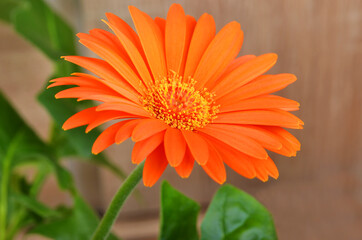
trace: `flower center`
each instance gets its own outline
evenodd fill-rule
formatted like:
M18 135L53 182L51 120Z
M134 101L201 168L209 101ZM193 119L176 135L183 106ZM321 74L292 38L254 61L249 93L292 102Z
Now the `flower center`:
M208 92L206 88L200 91L195 89L195 85L196 81L190 77L186 80L173 71L169 76L156 81L154 85L148 89L146 95L141 100L145 109L153 116L158 119L163 120L165 123L174 128L188 130L193 130L197 128L202 128L218 116L217 115L219 106L215 106L215 101L213 100L214 94Z

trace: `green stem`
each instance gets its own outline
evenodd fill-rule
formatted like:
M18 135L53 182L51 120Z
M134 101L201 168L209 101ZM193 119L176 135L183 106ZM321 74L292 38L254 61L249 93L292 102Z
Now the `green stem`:
M140 163L127 178L117 192L113 198L106 212L96 230L91 240L102 240L106 239L109 234L114 223L119 213L122 206L129 195L134 189L142 178L142 173L144 165L144 162Z
M7 216L8 200L8 189L11 167L12 161L18 145L21 134L17 134L11 142L7 152L3 160L3 163L1 175L0 196L0 240L2 240L6 239Z

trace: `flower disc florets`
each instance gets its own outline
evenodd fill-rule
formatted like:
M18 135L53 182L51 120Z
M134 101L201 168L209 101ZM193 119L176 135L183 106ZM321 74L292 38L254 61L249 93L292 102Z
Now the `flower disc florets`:
M188 79L184 79L176 73L172 72L166 77L156 80L154 85L147 90L147 94L142 99L143 106L152 116L163 121L167 124L174 128L186 130L193 130L198 128L202 128L216 118L219 106L215 105L215 101L213 100L214 94L208 92L206 88L200 91L195 89L195 85L196 81L190 77Z

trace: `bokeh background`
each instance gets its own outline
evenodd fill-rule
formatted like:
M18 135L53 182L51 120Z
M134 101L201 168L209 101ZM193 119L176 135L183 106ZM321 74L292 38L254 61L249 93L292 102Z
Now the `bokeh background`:
M133 5L153 16L166 17L169 6L174 2L180 3L187 13L197 18L206 12L214 16L218 29L234 19L240 23L244 32L244 42L241 55L274 52L280 57L271 73L291 72L298 76L298 80L279 94L298 101L302 110L296 114L305 122L305 130L292 131L302 143L302 150L294 159L272 155L280 171L280 179L263 183L257 180L247 180L229 170L228 181L253 195L269 209L274 217L280 240L318 240L322 239L337 240L344 239L355 240L362 239L362 31L362 1L358 0L187 0L178 1L158 0L53 0L48 2L54 7L81 33L94 28L108 29L101 21L106 12L113 12L132 25L127 6ZM50 116L37 102L35 96L43 86L45 79L52 73L52 65L37 49L17 35L10 26L0 22L0 87L27 121L45 139L48 135ZM159 183L151 188L139 187L143 200L139 201L131 196L114 230L126 239L156 239L158 229ZM85 163L71 162L66 166L71 169L84 196L101 214L120 184L119 180L108 171ZM188 180L182 180L169 168L162 177L188 196L200 202L204 210L218 186L197 165ZM106 151L113 161L128 172L134 167L129 161L133 142L129 141L121 145L113 146ZM43 201L54 206L68 201L68 196L57 188L55 180L49 180L40 196ZM79 44L79 49L83 55L93 56Z

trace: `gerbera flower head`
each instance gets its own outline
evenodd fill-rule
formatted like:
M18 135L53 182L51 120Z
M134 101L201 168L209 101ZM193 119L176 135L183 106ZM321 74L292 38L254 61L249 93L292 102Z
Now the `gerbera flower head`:
M277 62L277 54L266 54L259 56L249 55L237 57L243 43L243 33L238 22L231 22L216 33L213 17L205 13L196 21L192 16L186 15L180 5L174 3L170 8L166 19L151 17L134 7L129 8L137 33L120 18L110 13L106 14L108 19L106 23L113 33L99 29L92 29L89 34L79 33L80 42L98 55L102 59L68 55L65 59L86 69L94 74L76 73L71 76L54 79L49 87L64 85L74 85L74 87L63 90L56 94L56 98L76 98L80 100L94 100L101 103L97 106L83 110L69 118L63 125L64 130L87 125L86 132L102 124L114 120L118 121L102 132L95 142L92 150L95 155L115 143L120 143L131 137L135 144L132 154L132 162L137 164L146 159L143 176L145 186L152 186L160 177L168 165L175 168L176 172L183 178L187 178L191 173L195 160L213 180L221 184L226 180L226 175L224 163L246 178L257 178L267 182L268 176L278 178L278 170L268 155L267 150L287 156L295 156L300 147L299 141L283 128L302 129L303 122L289 112L300 109L297 102L271 94L296 81L296 77L291 74L282 74L268 75L264 74Z

